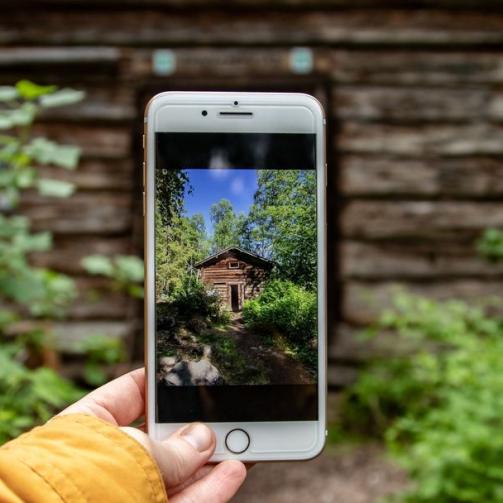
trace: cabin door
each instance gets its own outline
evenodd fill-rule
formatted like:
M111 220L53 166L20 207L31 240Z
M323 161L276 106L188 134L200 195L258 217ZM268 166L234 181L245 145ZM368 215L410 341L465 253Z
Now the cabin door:
M239 285L230 285L231 293L231 310L234 312L238 312L240 304L239 299Z

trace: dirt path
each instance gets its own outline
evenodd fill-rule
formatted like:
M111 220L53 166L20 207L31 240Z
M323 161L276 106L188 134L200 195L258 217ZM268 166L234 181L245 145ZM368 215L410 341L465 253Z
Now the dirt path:
M381 447L373 445L361 445L352 447L348 446L329 448L319 457L311 461L292 463L266 463L256 465L251 471L241 491L233 498L232 503L290 503L294 502L325 503L377 503L383 496L403 490L407 485L406 474L387 459Z
M297 360L280 349L264 344L260 336L248 330L245 326L240 316L235 316L232 320L229 329L229 335L235 339L238 350L245 359L255 366L260 365L266 374L267 381L271 384L298 384L313 383L312 378L306 368Z

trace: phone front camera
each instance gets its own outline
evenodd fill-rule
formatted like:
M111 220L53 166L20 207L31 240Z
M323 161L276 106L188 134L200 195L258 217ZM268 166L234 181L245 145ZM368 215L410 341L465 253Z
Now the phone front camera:
M237 106L238 105L238 101L234 101L234 105Z
M203 116L207 116L208 112L205 110L203 110L202 113Z

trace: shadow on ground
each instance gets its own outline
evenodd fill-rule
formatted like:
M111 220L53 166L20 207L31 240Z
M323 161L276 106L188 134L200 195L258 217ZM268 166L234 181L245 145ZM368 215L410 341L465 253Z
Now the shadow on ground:
M319 458L306 462L278 463L268 463L256 465L250 472L247 480L241 491L232 501L236 503L287 503L298 502L321 503L376 503L382 496L405 489L407 480L405 474L386 458L383 449L372 444L353 447L340 447L327 449Z

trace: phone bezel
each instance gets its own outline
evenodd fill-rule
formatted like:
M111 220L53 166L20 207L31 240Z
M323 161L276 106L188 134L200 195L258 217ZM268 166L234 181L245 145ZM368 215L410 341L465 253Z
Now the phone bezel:
M155 438L164 438L180 427L180 423L156 423L155 418L155 338L154 316L155 299L150 300L149 292L155 292L154 193L155 161L155 132L233 132L278 133L316 133L318 269L318 421L304 421L208 423L216 432L217 446L212 461L228 459L239 459L243 461L265 461L309 459L319 454L324 447L326 435L326 384L327 380L326 357L327 348L326 303L326 208L325 196L326 188L325 121L322 105L310 95L297 93L169 92L156 95L148 104L145 112L144 161L145 279L145 360L147 376L146 405L146 421L148 433ZM249 450L239 454L233 454L225 448L224 441L228 431L235 428L241 428L248 432L252 440ZM254 115L218 115L220 111L234 112L239 111L250 112Z

